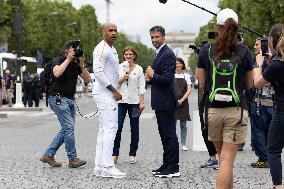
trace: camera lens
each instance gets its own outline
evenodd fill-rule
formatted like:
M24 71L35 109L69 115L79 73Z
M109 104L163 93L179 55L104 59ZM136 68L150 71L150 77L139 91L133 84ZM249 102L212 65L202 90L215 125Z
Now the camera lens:
M76 49L75 52L75 57L79 57L83 56L84 53L83 50L79 49Z

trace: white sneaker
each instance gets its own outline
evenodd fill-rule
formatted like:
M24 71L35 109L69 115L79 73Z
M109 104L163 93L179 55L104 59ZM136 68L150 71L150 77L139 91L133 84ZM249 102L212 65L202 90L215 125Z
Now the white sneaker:
M184 144L182 147L182 151L188 151L188 149Z
M101 176L102 168L101 166L95 166L94 171L95 176L100 177Z
M122 178L126 177L126 173L121 172L121 171L114 167L109 167L107 168L102 168L101 175L102 177L107 178Z

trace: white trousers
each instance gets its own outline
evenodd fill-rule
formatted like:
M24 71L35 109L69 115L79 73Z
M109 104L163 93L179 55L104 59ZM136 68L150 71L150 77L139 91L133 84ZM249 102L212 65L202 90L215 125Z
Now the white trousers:
M114 141L118 127L118 105L117 101L114 100L112 96L93 95L93 97L98 109L99 123L99 130L97 138L96 151L95 165L98 166L107 167L114 166L114 163L112 159L112 155L113 151Z

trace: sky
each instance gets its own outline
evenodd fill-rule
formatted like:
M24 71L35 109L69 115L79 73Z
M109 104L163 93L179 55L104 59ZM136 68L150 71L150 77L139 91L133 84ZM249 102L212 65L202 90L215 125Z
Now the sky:
M115 23L118 27L118 31L130 34L137 34L141 36L141 42L149 47L152 47L149 35L149 30L152 26L159 25L163 26L166 30L166 32L174 32L181 31L194 33L197 35L201 26L206 25L213 15L180 0L168 0L166 4L159 3L159 0L111 0L112 4L110 6L110 22ZM69 0L77 9L86 4L90 4L96 9L96 13L98 20L102 24L106 22L106 5L105 0ZM216 13L219 11L218 5L218 0L187 0L190 2Z

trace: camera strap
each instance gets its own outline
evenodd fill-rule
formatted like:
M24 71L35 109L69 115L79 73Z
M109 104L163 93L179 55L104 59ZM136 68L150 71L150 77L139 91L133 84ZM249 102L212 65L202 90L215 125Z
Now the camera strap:
M79 114L82 118L90 118L95 117L95 116L98 112L98 110L96 110L96 112L90 115L89 114L83 115L80 111L78 104L77 105L76 100L74 100L76 106Z

